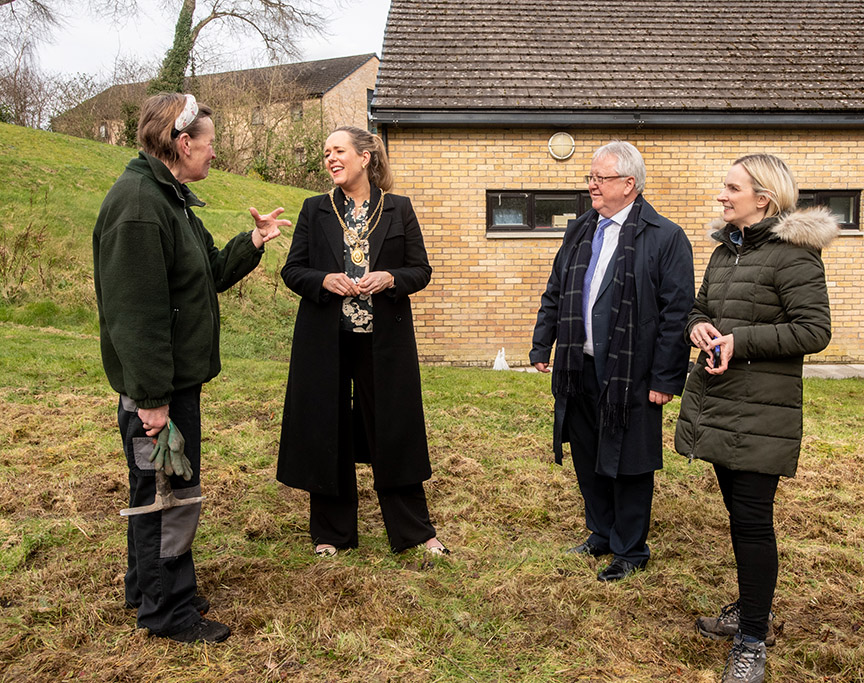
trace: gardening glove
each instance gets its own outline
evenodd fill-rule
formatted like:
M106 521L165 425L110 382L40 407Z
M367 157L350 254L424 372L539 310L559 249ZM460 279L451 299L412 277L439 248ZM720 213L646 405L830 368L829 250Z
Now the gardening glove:
M160 432L155 442L154 448L149 458L154 464L156 470L163 470L167 476L177 475L188 481L192 478L193 472L191 464L184 452L185 440L180 431L170 419L167 425Z
M168 439L168 444L170 452L169 462L165 465L166 474L170 476L174 474L188 481L192 478L193 474L192 466L184 451L185 445L185 440L180 431L173 422L169 420Z
M148 459L153 464L156 471L164 470L165 463L170 454L170 449L168 446L168 428L164 427L159 433L157 438L153 440L154 447Z

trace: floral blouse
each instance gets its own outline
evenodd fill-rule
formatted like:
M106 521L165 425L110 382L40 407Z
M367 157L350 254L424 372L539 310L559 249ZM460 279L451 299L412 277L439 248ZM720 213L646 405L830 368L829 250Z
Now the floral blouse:
M341 314L341 330L359 333L371 333L373 329L373 309L371 295L362 294L357 296L344 296ZM369 265L369 240L362 240L359 246L363 253L363 261L359 264L355 264L351 257L352 246L348 243L347 236L343 236L343 256L345 272L349 278L356 282L367 273ZM369 210L369 202L365 201L360 208L356 207L353 199L346 197L345 206L344 221L347 228L355 234L364 232L366 228L366 223Z

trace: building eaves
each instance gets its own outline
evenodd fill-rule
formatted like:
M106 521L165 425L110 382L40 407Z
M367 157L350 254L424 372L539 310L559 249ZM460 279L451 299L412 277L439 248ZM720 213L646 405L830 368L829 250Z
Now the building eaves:
M457 127L534 127L538 126L574 128L587 127L661 128L666 127L746 127L779 129L807 127L818 128L864 128L864 110L823 111L791 110L681 110L635 109L623 107L603 110L502 109L486 108L456 110L450 109L375 109L372 118L375 123L406 127L440 126Z

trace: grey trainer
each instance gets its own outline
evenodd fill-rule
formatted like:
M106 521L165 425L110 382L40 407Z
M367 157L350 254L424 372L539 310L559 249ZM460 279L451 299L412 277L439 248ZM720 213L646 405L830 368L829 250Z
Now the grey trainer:
M754 643L745 643L741 634L737 634L734 638L732 649L728 657L721 681L721 683L764 683L766 658L767 658L765 644L761 641Z
M732 638L739 632L740 611L739 602L735 601L723 607L717 617L700 616L696 622L697 631L703 636L715 640ZM773 611L769 614L768 631L764 642L766 646L773 646L776 642L776 638L773 624L775 615Z

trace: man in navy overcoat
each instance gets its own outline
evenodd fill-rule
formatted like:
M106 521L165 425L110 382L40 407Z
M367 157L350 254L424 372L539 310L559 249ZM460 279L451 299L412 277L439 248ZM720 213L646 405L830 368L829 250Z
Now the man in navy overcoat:
M658 214L642 196L647 172L640 152L630 143L614 141L596 150L587 179L593 209L569 222L540 305L529 360L541 372L551 372L555 401L554 446L557 463L562 463L562 442L568 442L584 503L589 537L568 552L596 556L611 554L614 560L598 574L598 581L617 581L646 566L650 552L647 544L655 471L662 468L662 406L683 390L690 355L683 330L694 299L692 247L682 228ZM555 348L554 364L549 365L553 344Z

